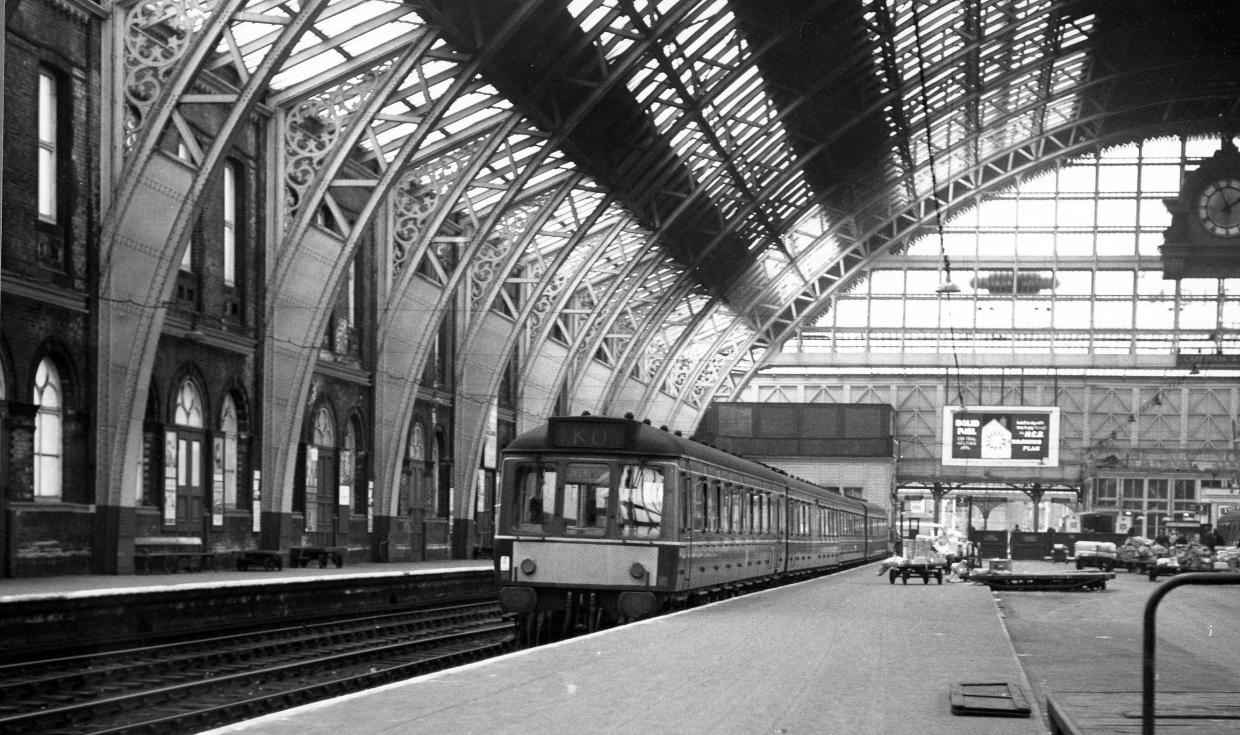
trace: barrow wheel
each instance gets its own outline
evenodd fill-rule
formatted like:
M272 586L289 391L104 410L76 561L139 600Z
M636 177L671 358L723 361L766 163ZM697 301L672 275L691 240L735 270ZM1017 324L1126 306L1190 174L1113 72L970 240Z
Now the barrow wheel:
M894 585L897 577L901 575L895 570L891 570L888 575L890 584Z
M939 572L939 573L935 575L937 580L937 582L940 586L943 582L943 576L942 572Z
M268 557L264 563L264 569L269 571L282 569L282 563L278 558Z
M928 572L922 574L923 583L924 585L928 585L930 575Z

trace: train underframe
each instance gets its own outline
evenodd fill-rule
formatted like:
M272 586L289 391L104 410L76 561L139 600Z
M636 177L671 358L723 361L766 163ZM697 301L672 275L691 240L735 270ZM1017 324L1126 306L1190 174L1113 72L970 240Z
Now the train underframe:
M647 617L705 604L853 567L873 560L858 560L842 564L790 571L774 575L747 579L706 587L682 590L624 590L603 588L571 589L520 587L509 587L501 590L501 601L509 593L520 590L522 596L535 595L532 599L519 603L518 607L532 607L528 611L515 613L518 644L525 646L538 645L598 631Z

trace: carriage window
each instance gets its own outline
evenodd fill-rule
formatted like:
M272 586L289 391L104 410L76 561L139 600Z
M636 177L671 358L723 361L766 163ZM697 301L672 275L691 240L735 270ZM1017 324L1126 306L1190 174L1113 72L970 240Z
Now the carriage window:
M719 520L719 505L723 498L723 488L720 488L718 481L711 483L711 492L707 497L708 502L707 507L707 521L710 527L706 530L721 530Z
M554 509L546 505L546 501L553 496L557 474L553 469L541 468L531 465L521 465L518 469L514 502L515 509L518 513L517 524L519 530L530 531L540 531L544 522L551 514Z
M565 466L565 482L563 488L563 512L565 529L568 533L590 535L601 535L606 532L607 516L607 500L610 487L610 469L608 465L602 464L570 463Z
M707 524L706 520L707 514L707 500L709 489L709 485L706 480L702 480L699 486L699 490L695 495L693 529L703 531L707 530Z
M618 523L621 537L638 538L657 538L660 534L664 489L664 476L661 469L631 465L624 465L621 471L621 481L619 491Z

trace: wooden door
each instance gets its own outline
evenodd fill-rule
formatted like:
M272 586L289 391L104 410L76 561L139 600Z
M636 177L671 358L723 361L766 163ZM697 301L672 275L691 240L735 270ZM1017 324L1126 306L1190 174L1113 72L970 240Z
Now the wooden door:
M312 544L320 546L336 546L338 541L337 529L338 509L337 457L335 449L328 447L318 447L317 475L315 505L315 522L310 529Z
M178 433L177 446L177 476L176 491L175 530L178 535L193 536L205 539L205 509L206 505L203 460L204 437L200 435L183 431Z

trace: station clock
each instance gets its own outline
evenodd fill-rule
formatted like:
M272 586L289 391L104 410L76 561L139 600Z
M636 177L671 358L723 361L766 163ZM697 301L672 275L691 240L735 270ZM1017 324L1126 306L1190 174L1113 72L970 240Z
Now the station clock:
M1179 196L1163 201L1172 216L1171 226L1164 230L1164 244L1160 247L1164 278L1175 279L1190 277L1224 278L1240 276L1240 152L1228 136L1224 141L1220 150L1184 176Z

